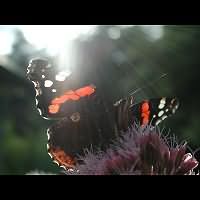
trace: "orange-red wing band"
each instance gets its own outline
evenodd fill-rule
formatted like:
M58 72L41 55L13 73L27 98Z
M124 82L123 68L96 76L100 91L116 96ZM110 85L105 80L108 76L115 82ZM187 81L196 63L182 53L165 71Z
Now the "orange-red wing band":
M145 125L149 123L149 119L150 115L149 105L148 101L144 101L142 105L141 106L141 113L142 125Z
M54 98L51 102L51 106L50 104L48 108L49 109L49 113L54 114L55 114L59 111L61 104L62 104L69 100L76 101L80 99L82 97L89 96L95 92L95 87L92 85L88 85L90 86L86 86L82 88L80 88L74 91L72 90L70 90L64 93L65 94L59 97Z
M81 97L88 96L94 93L95 91L94 86L87 86L76 90L75 93L79 96Z
M51 105L47 108L49 108L49 112L53 114L58 112L59 111L60 105L58 104L54 104L56 105Z
M63 166L69 169L70 168L74 168L76 163L76 161L71 157L65 153L62 149L54 147L53 147L49 149L49 152L52 156L54 161L55 159L61 167L62 166Z

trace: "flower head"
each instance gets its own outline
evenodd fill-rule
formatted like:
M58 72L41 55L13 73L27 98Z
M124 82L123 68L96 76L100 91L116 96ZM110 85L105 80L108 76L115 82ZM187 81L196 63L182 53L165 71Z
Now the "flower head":
M186 143L178 145L174 138L165 136L162 134L158 128L154 128L150 126L140 127L135 125L126 132L121 135L105 152L100 151L95 153L91 151L87 150L84 156L80 157L82 164L77 165L77 171L72 172L66 172L66 174L76 174L99 175L112 175L116 174L139 175L182 175L193 174L193 169L197 167L198 163L197 161L191 153L186 153L187 145ZM177 144L175 145L169 145L172 144Z

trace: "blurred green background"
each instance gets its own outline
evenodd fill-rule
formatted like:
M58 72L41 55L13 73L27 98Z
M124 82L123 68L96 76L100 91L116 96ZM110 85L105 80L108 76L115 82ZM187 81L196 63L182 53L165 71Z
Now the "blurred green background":
M0 28L0 104L1 108L0 117L0 174L25 174L33 170L57 173L61 170L51 160L46 150L46 144L47 140L46 129L52 122L42 119L37 111L35 107L35 92L32 85L26 78L26 69L30 59L36 57L44 57L54 60L58 66L63 65L70 68L75 67L77 72L82 73L87 73L91 79L97 79L104 91L106 96L113 102L128 94L131 91L143 86L160 77L162 74L167 73L166 77L157 81L154 85L143 90L135 95L137 101L147 98L166 96L177 96L180 100L180 107L175 116L168 118L161 126L171 130L170 134L176 134L179 140L187 140L192 149L200 148L200 141L199 124L200 120L199 111L200 94L199 89L200 55L200 26L171 25L167 26L136 26L132 25L128 26L74 26L8 26L2 25Z

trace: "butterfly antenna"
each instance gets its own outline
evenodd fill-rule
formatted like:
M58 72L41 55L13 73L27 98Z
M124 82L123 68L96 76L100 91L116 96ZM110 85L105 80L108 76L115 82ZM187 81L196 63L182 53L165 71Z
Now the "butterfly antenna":
M149 87L154 84L161 79L167 76L167 73L162 74L158 79L157 79L153 81L148 84L143 86L143 87L138 88L135 90L129 93L130 97L131 96L136 93L148 87Z

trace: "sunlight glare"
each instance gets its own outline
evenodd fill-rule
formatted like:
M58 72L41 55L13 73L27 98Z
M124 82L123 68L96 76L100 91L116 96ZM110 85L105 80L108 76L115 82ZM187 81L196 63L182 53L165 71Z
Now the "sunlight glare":
M14 39L13 35L9 32L5 30L6 31L0 31L0 55L5 55L10 53L12 49L12 44Z
M35 46L38 50L42 49L46 49L47 53L51 56L56 56L58 57L58 61L57 65L59 69L64 68L68 71L70 70L73 64L72 62L73 58L73 53L72 44L73 40L74 40L83 35L90 36L93 32L97 25L18 25L17 28L19 28L23 33L28 42Z
M89 32L96 26L92 25L19 25L18 28L22 30L24 35L27 40L39 49L46 48L49 54L52 55L58 54L69 42L75 39L82 34L89 34Z

